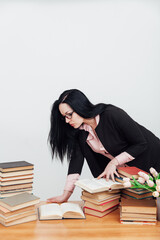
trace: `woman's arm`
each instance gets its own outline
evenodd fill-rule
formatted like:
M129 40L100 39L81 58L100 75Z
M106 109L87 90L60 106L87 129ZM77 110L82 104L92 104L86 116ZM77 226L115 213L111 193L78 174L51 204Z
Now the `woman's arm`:
M74 183L77 181L81 173L84 161L84 158L80 149L79 144L80 143L76 143L74 150L72 154L71 161L70 159L68 170L68 175L66 181L66 182L63 193L62 195L54 197L47 199L47 202L55 202L60 203L65 202L69 199L73 192L75 187Z
M63 194L59 196L54 197L47 199L47 202L50 203L61 203L65 202L69 199L72 194L72 192L64 190Z
M109 113L110 115L110 119L114 127L115 131L117 131L117 134L120 134L125 141L126 141L128 146L125 151L126 152L122 152L109 162L105 169L104 169L103 173L98 176L98 179L102 177L105 177L107 181L110 177L111 177L114 182L114 174L118 176L119 176L116 170L118 166L126 163L133 160L134 159L144 151L147 147L147 142L141 130L139 125L124 111L121 109L117 108Z

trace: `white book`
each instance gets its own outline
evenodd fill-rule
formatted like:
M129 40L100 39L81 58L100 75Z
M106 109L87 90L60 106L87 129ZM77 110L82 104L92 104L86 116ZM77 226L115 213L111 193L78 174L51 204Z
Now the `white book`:
M106 179L102 178L100 179L95 178L91 179L82 179L75 182L75 185L78 186L83 189L91 193L95 193L105 191L109 191L113 189L120 189L124 188L122 183L111 181L113 180L106 181Z
M54 203L48 203L50 204L45 204L40 206L38 209L39 215L39 219L42 220L56 219L71 218L85 218L85 216L82 209L79 205L80 204L72 203L64 203L60 204Z

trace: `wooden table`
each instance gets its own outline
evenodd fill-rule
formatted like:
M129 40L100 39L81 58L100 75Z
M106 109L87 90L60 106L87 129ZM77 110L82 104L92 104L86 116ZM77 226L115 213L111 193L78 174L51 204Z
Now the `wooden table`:
M118 240L124 239L131 240L139 240L143 239L152 240L160 240L160 221L155 226L147 225L125 225L120 223L119 218L119 209L118 209L102 218L99 218L88 215L86 215L86 219L67 219L59 220L39 221L39 220L9 227L5 227L0 224L0 239L5 240L61 240L65 239L76 240L96 239L99 240L103 239Z

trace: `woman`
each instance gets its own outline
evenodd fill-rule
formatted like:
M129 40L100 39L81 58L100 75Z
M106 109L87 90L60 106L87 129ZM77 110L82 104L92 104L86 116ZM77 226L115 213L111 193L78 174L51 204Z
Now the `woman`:
M154 167L158 171L160 171L160 140L151 132L136 122L123 110L115 106L108 104L102 104L93 105L83 93L76 89L72 89L63 92L60 96L58 100L54 102L51 113L51 126L49 136L49 140L52 151L52 157L55 155L59 157L62 162L65 155L69 161L68 175L63 194L60 196L48 199L48 202L63 202L68 200L74 189L74 183L80 176L85 158L94 177L105 177L107 181L110 177L114 181L114 174L118 176L117 169L120 166L126 164L130 166L135 166L148 172L150 167Z

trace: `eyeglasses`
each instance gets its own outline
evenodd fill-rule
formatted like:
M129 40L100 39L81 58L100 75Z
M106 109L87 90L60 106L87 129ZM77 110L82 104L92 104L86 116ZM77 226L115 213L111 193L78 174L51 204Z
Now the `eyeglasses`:
M63 116L62 117L63 120L67 118L67 119L71 119L74 112L73 110L72 112L68 113Z

